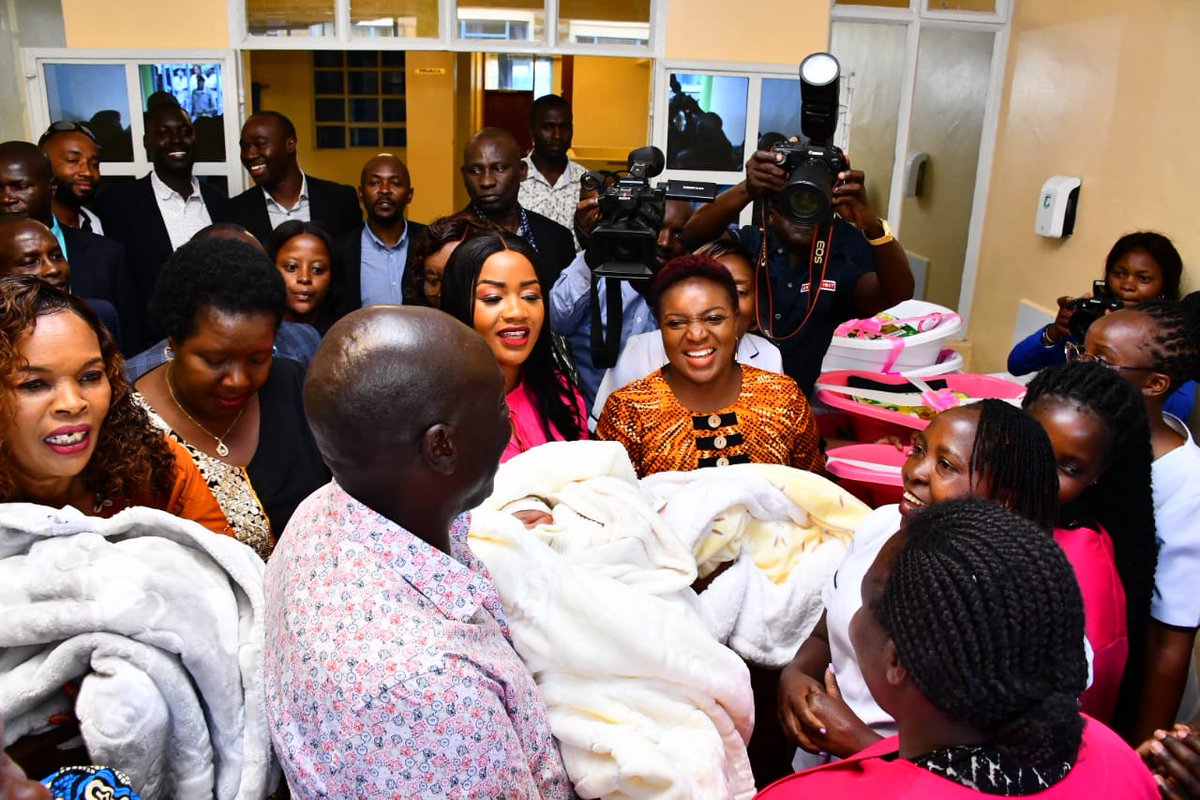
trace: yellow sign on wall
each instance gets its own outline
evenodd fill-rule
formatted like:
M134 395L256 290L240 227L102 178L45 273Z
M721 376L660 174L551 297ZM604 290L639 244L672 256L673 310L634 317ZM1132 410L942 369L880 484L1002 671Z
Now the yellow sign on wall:
M416 75L435 76L446 74L446 69L442 67L417 67L412 70Z

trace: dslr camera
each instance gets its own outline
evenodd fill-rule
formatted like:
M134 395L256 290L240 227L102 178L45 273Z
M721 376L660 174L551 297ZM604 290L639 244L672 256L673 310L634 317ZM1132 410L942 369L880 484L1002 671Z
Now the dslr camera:
M1107 280L1094 280L1093 285L1092 298L1075 298L1068 303L1068 308L1074 311L1068 322L1068 328L1073 338L1082 341L1090 325L1109 312L1118 310L1123 307L1123 302L1117 297L1113 295L1107 284Z
M661 173L666 162L662 151L652 145L633 150L628 157L628 170L619 173L588 172L581 181L584 189L598 191L600 220L588 239L588 261L594 276L631 281L646 281L652 277L657 266L656 247L665 201L669 199L696 202L710 202L716 197L716 184L692 181L670 180L655 187L650 186L650 179Z
M786 184L777 194L775 200L781 214L796 224L810 226L829 226L833 219L832 189L838 174L849 166L842 150L832 143L838 122L840 66L835 56L822 52L809 55L801 63L799 69L801 92L800 123L806 143L780 142L772 150L785 155L780 166L790 174Z

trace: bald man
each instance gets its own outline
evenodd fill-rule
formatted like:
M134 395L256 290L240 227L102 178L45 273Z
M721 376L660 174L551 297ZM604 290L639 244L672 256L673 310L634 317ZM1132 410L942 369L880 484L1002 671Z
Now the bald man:
M465 543L471 509L487 497L510 433L502 375L483 337L435 309L377 306L352 312L327 331L305 381L305 409L319 448L335 479L299 505L267 566L266 676L267 715L274 745L294 797L457 797L572 798L545 708L531 675L513 650L495 589Z
M0 217L0 277L15 275L34 275L62 290L70 291L71 270L58 240L47 226L37 220L9 215ZM119 342L120 338L119 318L114 306L109 301L84 298Z
M538 252L551 281L571 262L575 255L574 240L571 231L547 217L522 207L519 202L520 187L527 174L527 163L523 160L519 144L509 131L488 127L478 132L466 144L460 171L471 202L464 211L489 220L526 239Z
M424 233L425 225L406 220L405 212L415 193L407 167L402 160L390 153L380 153L367 161L361 171L358 197L366 211L367 222L337 238L335 245L339 264L334 276L340 283L338 295L341 299L340 315L364 306L380 304L400 305L420 295L412 257L416 250L414 243Z
M139 302L134 277L127 263L125 248L117 242L79 229L59 225L52 212L52 200L55 183L49 160L35 144L22 141L0 142L0 217L10 216L36 220L51 230L58 242L63 256L72 264L69 281L71 291L82 297L104 300L112 304L120 316L122 338L118 339L124 353L136 352L146 320L146 308Z

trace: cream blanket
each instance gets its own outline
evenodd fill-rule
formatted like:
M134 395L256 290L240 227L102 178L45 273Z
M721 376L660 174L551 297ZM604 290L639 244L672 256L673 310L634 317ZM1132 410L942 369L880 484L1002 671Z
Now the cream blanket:
M75 710L92 760L125 771L143 798L242 798L258 800L267 794L272 763L262 684L263 563L248 546L166 513L144 508L129 509L108 520L85 516L73 508L56 509L26 504L0 504L0 712L7 721L5 745L44 726L47 714L70 707L61 686L81 679Z
M870 509L823 478L786 467L752 465L657 475L638 482L622 446L607 442L547 443L502 465L491 497L476 511L469 541L472 549L487 565L507 613L516 648L538 680L569 775L584 798L750 798L754 791L744 746L753 725L753 701L745 662L718 641L757 663L778 665L788 661L819 615L821 587L839 564L852 530ZM508 512L539 505L553 514L553 521L527 532ZM688 586L727 562L733 562L698 597Z

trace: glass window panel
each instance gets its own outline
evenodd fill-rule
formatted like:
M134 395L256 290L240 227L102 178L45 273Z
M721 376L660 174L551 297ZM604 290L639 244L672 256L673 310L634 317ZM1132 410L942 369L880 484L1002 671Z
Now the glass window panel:
M880 24L861 22L837 21L832 24L830 50L841 62L843 99L847 98L849 125L840 125L838 141L843 142L853 165L865 173L868 196L873 207L882 214L888 208L894 164L900 99L904 68L907 28L902 24Z
M786 79L764 78L762 82L758 135L759 139L768 132L778 133L787 137L800 136L800 84L798 79Z
M382 101L382 119L386 122L402 122L406 121L406 104L405 100L396 100L386 99Z
M376 99L353 99L349 101L350 107L350 122L374 122L379 120L379 101Z
M49 113L52 121L69 120L86 122L93 131L102 147L101 154L103 161L128 162L133 160L133 145L130 127L130 114L125 67L119 64L60 64L46 63L45 68L46 89Z
M997 0L925 0L926 10L931 11L964 11L994 14L997 9Z
M909 8L911 4L910 0L835 0L835 5L844 6L867 6L893 8Z
M357 67L361 68L378 67L378 52L354 51L346 53L347 62L347 66L352 68Z
M741 171L745 159L745 138L749 79L744 77L707 75L696 73L673 73L670 78L670 96L667 143L667 169Z
M650 0L564 0L560 0L559 9L558 37L560 41L600 44L648 45L650 34Z
M331 98L322 99L318 98L315 101L316 122L338 122L345 121L346 117L345 106L345 101L340 98L335 99Z
M918 47L916 77L908 144L909 151L929 154L919 196L903 198L902 234L906 249L929 259L924 299L953 308L958 305L969 230L984 117L990 79L994 37L992 32L923 27Z
M379 132L378 128L372 127L368 128L360 127L350 128L350 146L355 147L374 147L379 146Z
M390 50L381 52L381 66L385 67L405 67L405 51Z
M439 36L439 12L437 0L350 0L351 36L359 38L404 37L435 38Z
M377 95L379 90L379 73L375 71L367 72L347 72L347 79L348 88L347 93L353 95Z
M457 0L456 32L459 39L517 41L538 41L544 37L544 0Z
M343 94L345 91L344 80L344 73L337 71L338 72L321 70L314 72L314 89L316 94Z
M164 94L172 96L191 117L197 140L196 161L201 162L220 162L225 160L224 101L224 85L221 63L172 63L138 64L138 73L143 106L147 105L151 95Z
M339 125L335 126L328 126L318 125L316 128L316 146L319 148L344 148L346 145L345 127Z
M335 0L245 0L247 27L249 35L285 37L292 36L335 36Z
M382 84L381 93L387 95L403 95L405 92L405 72L402 70L393 70L381 72L381 82Z
M406 147L406 128L383 128L383 145L389 147Z
M324 67L339 68L343 66L343 52L339 51L333 51L319 50L313 52L313 62L315 67Z
M484 82L486 90L532 91L534 87L534 56L502 53L498 54L492 53L485 56Z

